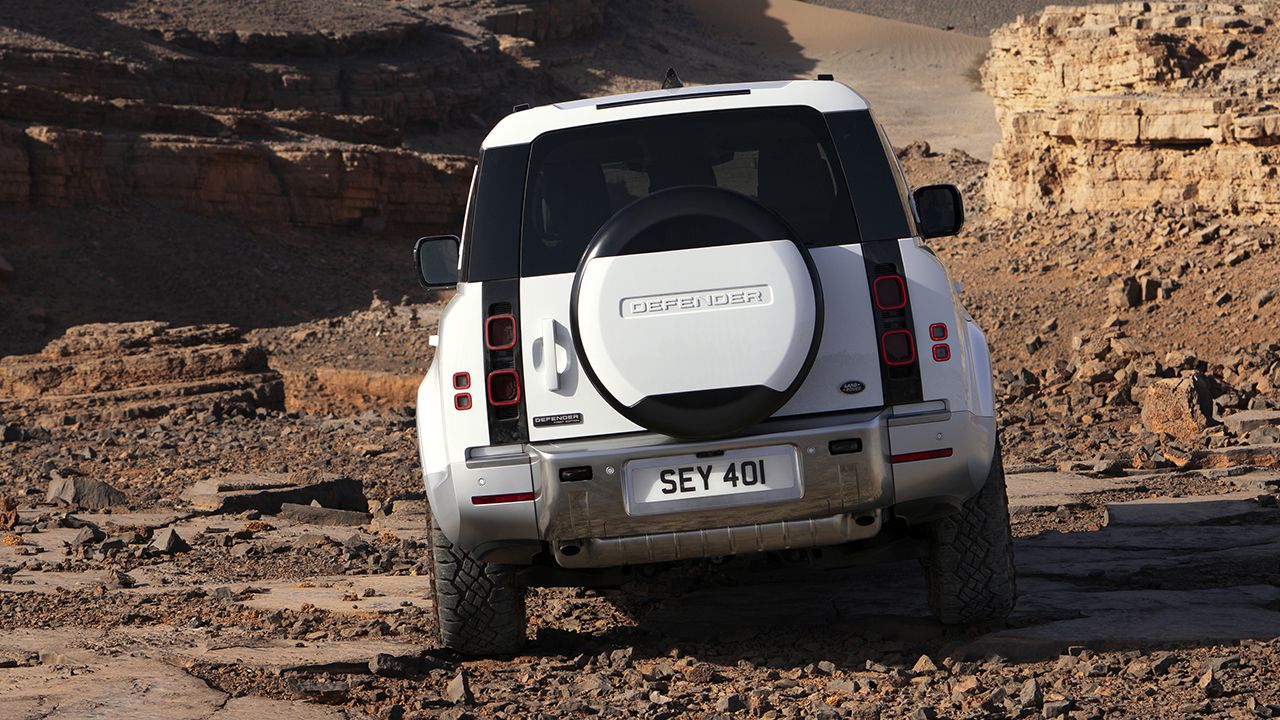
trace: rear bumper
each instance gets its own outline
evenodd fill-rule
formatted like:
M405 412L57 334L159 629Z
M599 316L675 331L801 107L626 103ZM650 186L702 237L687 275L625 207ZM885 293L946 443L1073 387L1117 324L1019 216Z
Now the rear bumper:
M701 442L679 442L662 435L641 433L578 441L561 441L528 445L512 456L450 465L450 482L456 494L450 498L462 511L459 545L491 562L516 562L548 545L559 565L572 568L605 567L833 545L877 535L887 508L911 521L926 521L955 508L978 491L985 480L994 447L994 419L940 410L905 416L889 410L774 421L752 436ZM794 446L800 461L803 492L801 498L755 505L700 508L656 515L630 516L624 502L625 463L639 459L781 445ZM535 499L506 505L476 505L470 496L518 486L531 487ZM945 448L952 448L951 456L894 464L893 455ZM562 469L590 467L590 479L562 481ZM833 453L833 441L860 440L860 451Z

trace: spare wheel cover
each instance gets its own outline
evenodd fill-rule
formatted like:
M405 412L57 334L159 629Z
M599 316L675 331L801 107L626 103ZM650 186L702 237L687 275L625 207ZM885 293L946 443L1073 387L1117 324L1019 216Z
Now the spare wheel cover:
M781 218L746 195L713 187L690 186L665 189L632 203L610 218L593 237L577 269L571 296L570 321L579 360L593 385L620 414L642 427L679 438L696 439L729 436L768 418L796 392L813 364L821 339L823 308L820 281L809 252Z

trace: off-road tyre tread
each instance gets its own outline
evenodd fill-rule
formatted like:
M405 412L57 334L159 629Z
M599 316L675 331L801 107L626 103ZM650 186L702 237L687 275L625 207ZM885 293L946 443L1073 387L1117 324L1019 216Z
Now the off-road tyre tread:
M926 562L930 608L937 619L948 626L1002 621L1008 617L1016 602L1016 580L1005 478L998 444L988 477L979 494L964 503L960 511L930 524L928 534L928 558Z
M439 639L444 646L465 655L478 656L506 656L518 652L526 641L526 621L525 590L517 584L513 567L478 561L452 543L433 520L431 526L432 590L437 610Z

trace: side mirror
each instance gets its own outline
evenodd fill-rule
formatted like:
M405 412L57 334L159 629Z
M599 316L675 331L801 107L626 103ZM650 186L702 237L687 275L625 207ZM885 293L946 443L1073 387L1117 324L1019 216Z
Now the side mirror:
M459 252L460 240L455 236L431 236L420 238L416 243L414 250L414 258L419 281L427 289L453 289L458 281Z
M954 235L958 233L963 224L964 214L962 198L958 189L954 185L942 184L921 187L915 190L913 196L917 216L918 226L922 236L927 239Z

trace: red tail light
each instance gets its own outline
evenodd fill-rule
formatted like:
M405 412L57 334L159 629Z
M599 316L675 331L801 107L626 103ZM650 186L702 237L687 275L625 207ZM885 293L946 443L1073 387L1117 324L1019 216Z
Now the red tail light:
M876 278L873 285L874 297L877 308L881 310L894 310L903 308L906 304L907 298L905 284L903 278L897 275L885 275Z
M949 345L945 344L940 344L934 345L932 349L933 359L938 362L943 362L949 360L951 356Z
M935 450L916 452L894 455L891 456L891 463L902 463L933 459L938 459L951 457L953 453L952 448L944 448Z
M498 407L514 405L520 403L520 380L518 372L513 369L505 369L491 372L488 376L487 381L488 398L491 405Z
M915 342L912 333L908 330L894 330L882 334L881 343L883 358L886 364L890 366L898 366L911 364L915 359Z
M454 398L456 410L463 411L470 409L472 406L472 396L468 393L458 393Z
M490 350L506 350L514 348L517 339L516 322L514 316L509 314L490 316L485 322L485 338L486 348Z
M526 492L524 493L515 493L480 496L472 496L472 503L475 505L485 505L518 502L533 501L535 497L533 492Z
M469 373L463 372L458 372L453 375L453 387L457 390L465 390L469 388L471 383Z
M940 342L946 340L948 335L947 326L942 323L935 323L930 325L929 330L930 339L936 342Z

